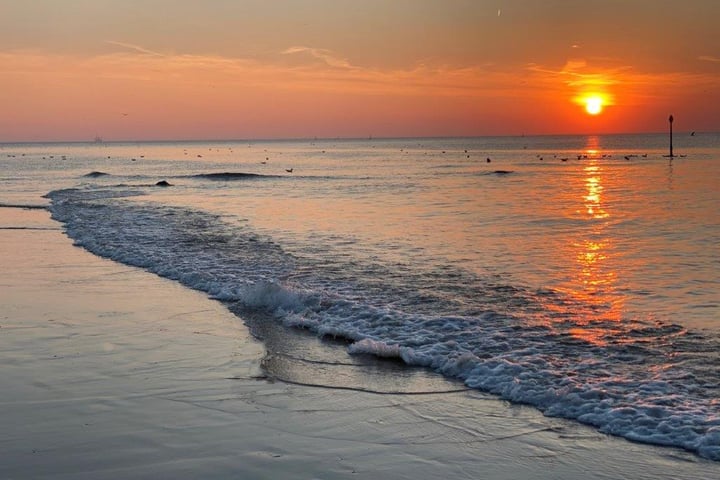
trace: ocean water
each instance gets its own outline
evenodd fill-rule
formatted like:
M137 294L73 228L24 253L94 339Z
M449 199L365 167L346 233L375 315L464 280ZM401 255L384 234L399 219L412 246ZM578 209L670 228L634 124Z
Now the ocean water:
M266 364L269 374L290 381L364 390L438 391L434 378L446 378L459 388L476 389L510 401L533 405L549 416L564 417L634 441L682 448L714 461L720 460L720 134L675 135L675 158L668 159L665 135L467 138L1 145L0 206L47 207L76 244L98 255L154 272L221 300L271 346ZM371 380L376 358L390 359L395 380L391 385ZM412 376L413 366L434 374ZM298 328L313 335L296 335Z

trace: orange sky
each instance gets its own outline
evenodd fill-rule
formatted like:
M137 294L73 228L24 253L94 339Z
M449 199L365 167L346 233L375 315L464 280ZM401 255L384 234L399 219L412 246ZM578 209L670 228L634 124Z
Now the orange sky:
M23 141L90 140L97 134L109 140L284 138L292 137L443 136L639 132L665 131L668 113L674 113L676 130L720 131L720 36L716 33L720 4L717 0L496 0L261 0L35 0L31 2L0 1L0 142ZM607 102L599 116L588 115L577 99L589 93L600 93Z

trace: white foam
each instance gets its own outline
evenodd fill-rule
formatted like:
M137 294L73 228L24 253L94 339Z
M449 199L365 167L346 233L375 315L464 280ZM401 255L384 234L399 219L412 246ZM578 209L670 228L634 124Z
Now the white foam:
M389 345L383 342L382 342L365 338L354 343L349 348L350 354L369 354L384 358L402 358L402 347L396 344L394 345Z
M304 302L303 296L284 287L274 281L261 281L251 285L229 299L242 301L247 306L253 308L262 308L277 312L281 315L284 312L302 312L308 307Z

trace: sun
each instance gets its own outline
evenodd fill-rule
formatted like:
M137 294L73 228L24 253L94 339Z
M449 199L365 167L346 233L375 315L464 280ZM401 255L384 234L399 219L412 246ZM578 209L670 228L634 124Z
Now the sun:
M583 108L586 114L595 117L601 114L610 106L615 105L614 97L611 93L597 89L578 93L579 94L572 98L573 103Z
M595 95L593 96L589 96L584 99L586 112L591 115L597 115L601 113L603 109L604 103L604 99L599 96Z

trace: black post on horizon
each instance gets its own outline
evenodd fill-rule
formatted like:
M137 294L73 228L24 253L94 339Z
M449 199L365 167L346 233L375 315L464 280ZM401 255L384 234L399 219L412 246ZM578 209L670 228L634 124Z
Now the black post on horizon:
M669 141L669 157L672 158L674 157L673 152L673 139L672 126L674 119L672 114L671 114L668 119L669 123L669 136L670 134Z

